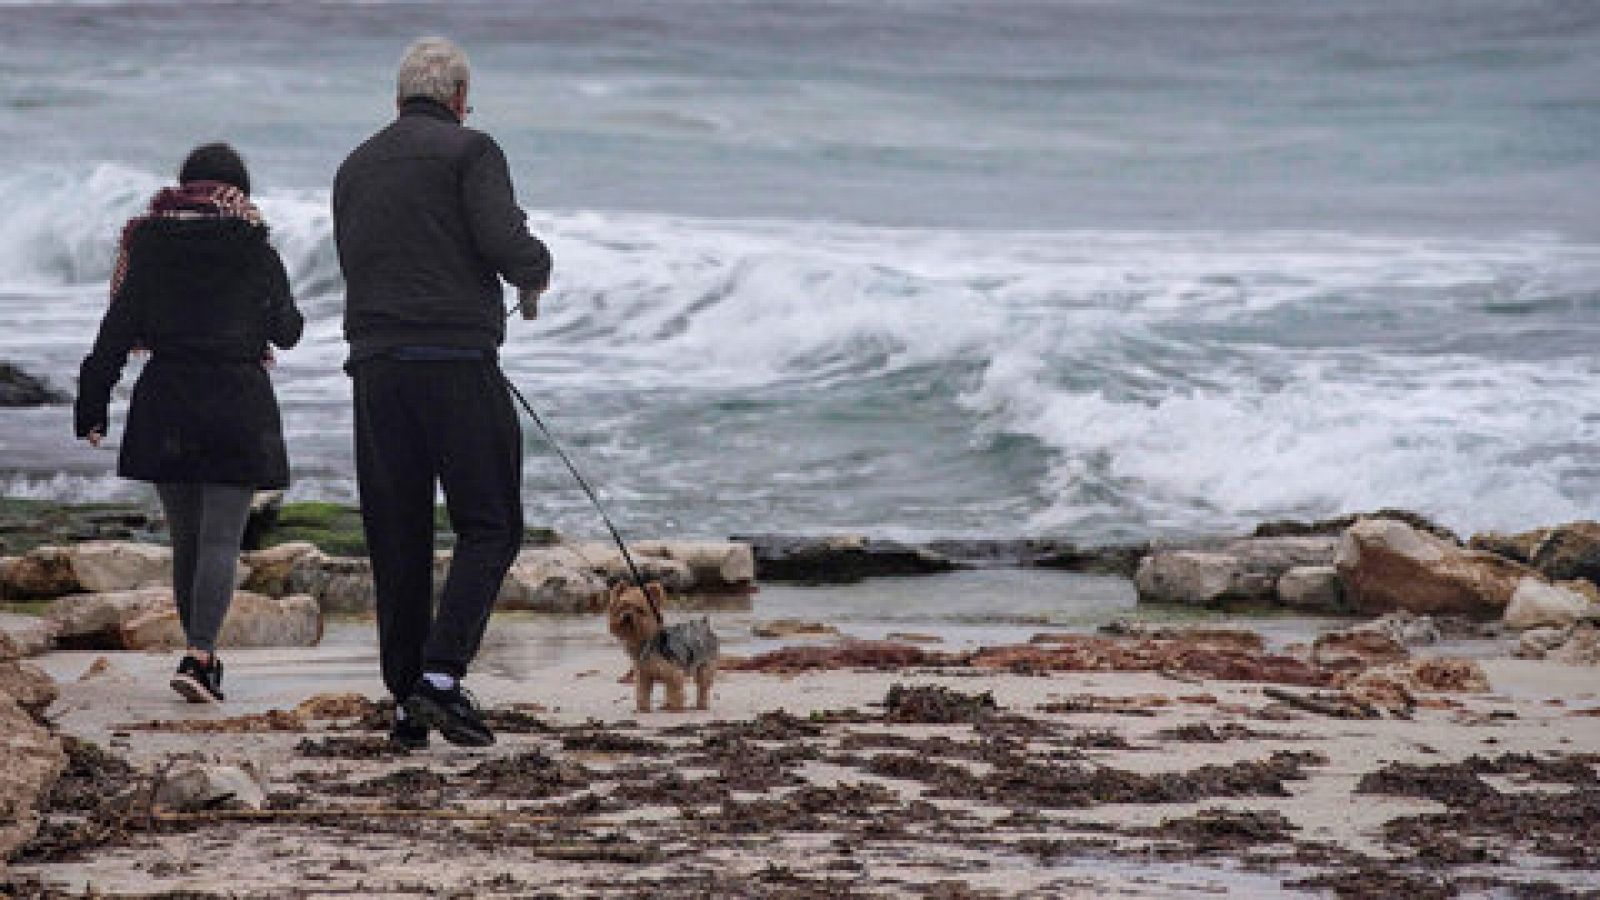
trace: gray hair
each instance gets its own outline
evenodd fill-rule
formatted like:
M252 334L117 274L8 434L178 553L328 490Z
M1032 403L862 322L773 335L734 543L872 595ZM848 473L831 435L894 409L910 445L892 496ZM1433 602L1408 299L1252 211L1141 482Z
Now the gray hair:
M424 97L446 105L452 100L457 90L465 87L470 81L470 70L467 56L456 44L442 37L423 37L409 46L402 57L397 74L397 98L400 102L413 97Z

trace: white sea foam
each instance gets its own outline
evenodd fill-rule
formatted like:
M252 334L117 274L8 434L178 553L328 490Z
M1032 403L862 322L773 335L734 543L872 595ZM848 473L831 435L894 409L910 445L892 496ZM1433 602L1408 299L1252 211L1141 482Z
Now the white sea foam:
M511 321L505 368L547 398L587 398L562 412L564 428L604 470L618 497L712 503L695 490L710 479L762 503L747 523L723 507L699 511L719 525L803 528L858 521L923 532L942 530L908 505L903 485L876 495L869 481L900 469L875 453L919 458L949 430L917 430L887 415L883 433L820 419L780 433L828 450L761 453L757 436L731 459L729 429L751 426L719 406L753 397L853 419L849 409L918 410L964 424L965 443L942 448L925 490L950 495L966 530L1121 534L1229 528L1267 516L1330 513L1394 504L1419 508L1461 528L1522 526L1589 515L1600 500L1600 473L1584 456L1600 436L1590 400L1600 394L1600 371L1568 342L1594 326L1571 313L1594 308L1600 249L1535 235L1481 241L1309 232L1017 232L874 228L790 221L725 221L638 214L565 212L533 216L557 258L557 279L536 326ZM0 199L14 211L0 226L0 352L67 380L103 304L111 241L159 178L106 165L82 176L0 177ZM348 383L341 372L340 284L324 190L269 191L259 198L310 320L305 345L285 355L276 376L294 456L307 476L296 495L348 495ZM785 520L789 492L828 492L830 470L858 480L847 498L810 499ZM990 496L1021 453L1041 475L1012 489L1016 503ZM19 491L76 495L87 487L33 474ZM678 412L656 421L628 402L634 396L661 396ZM674 523L698 512L672 510Z

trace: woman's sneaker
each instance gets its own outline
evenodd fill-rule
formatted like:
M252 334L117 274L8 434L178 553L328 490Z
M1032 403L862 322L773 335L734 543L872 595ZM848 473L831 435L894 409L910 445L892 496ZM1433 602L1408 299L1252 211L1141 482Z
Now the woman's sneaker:
M202 664L192 656L186 656L181 661L176 672L169 683L173 689L191 703L213 703L223 701L224 697L221 688L223 665L219 658L213 655L210 664Z

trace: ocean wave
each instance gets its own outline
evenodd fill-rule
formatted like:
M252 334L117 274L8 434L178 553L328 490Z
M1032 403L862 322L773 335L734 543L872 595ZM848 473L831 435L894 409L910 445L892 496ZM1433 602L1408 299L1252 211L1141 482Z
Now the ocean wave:
M663 497L708 508L663 512L673 522L797 529L847 522L922 534L941 530L901 483L875 490L877 456L937 459L927 490L959 497L961 529L1112 537L1236 527L1264 517L1334 513L1383 505L1411 505L1460 528L1517 527L1588 515L1600 498L1600 473L1585 458L1600 429L1585 401L1600 394L1600 373L1592 362L1600 248L1533 234L1476 240L1326 232L1009 231L879 228L819 222L692 219L649 213L537 212L530 226L553 247L558 274L536 325L512 321L502 359L512 377L538 385L539 400L573 398L559 422L603 460L618 494L645 506ZM12 212L0 226L0 356L39 362L53 378L69 379L88 321L99 314L116 231L161 181L155 174L108 165L85 172L24 173L0 178L0 199ZM340 280L325 189L269 190L259 198L309 320L305 344L285 355L275 376L293 451L315 476L295 493L348 496L348 383L341 372ZM740 511L695 494L708 479L759 500L762 510ZM37 479L12 486L26 494L93 494L89 485ZM771 436L829 444L827 451L766 453L757 448ZM771 431L744 439L734 460L728 436L758 420ZM906 428L906 415L936 416L958 427ZM1014 502L982 496L996 485L1015 492ZM671 409L652 419L633 397ZM773 405L815 420L787 424ZM925 440L956 442L923 457Z

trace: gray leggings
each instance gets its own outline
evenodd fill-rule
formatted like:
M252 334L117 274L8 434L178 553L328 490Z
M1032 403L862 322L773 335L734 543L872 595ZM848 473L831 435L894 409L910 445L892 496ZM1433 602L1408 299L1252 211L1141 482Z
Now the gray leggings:
M180 620L190 646L209 653L213 652L232 598L241 543L254 491L250 488L220 484L162 483L156 485L168 522L173 551L174 593Z

